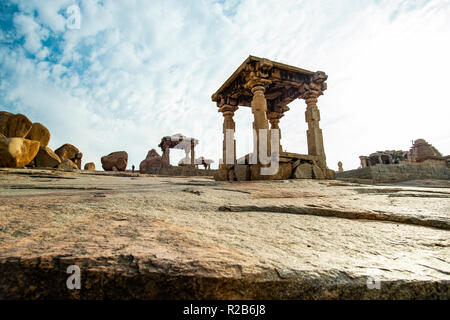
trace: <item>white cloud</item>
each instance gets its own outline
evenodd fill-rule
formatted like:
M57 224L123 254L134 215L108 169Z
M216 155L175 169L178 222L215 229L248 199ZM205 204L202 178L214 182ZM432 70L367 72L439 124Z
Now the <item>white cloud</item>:
M32 17L28 15L19 14L14 17L14 24L16 28L18 35L25 37L24 48L33 54L38 53L41 49L42 45L41 40L43 40L48 36L48 32L39 25Z
M324 70L329 76L328 89L319 100L325 146L329 166L336 169L339 159L347 170L359 166L358 156L382 149L407 149L412 139L425 138L445 154L450 154L450 136L447 123L449 115L445 84L449 71L450 1L414 2L414 8L409 1L378 1L374 2L348 1L225 1L223 5L213 1L140 1L126 2L85 0L79 2L82 16L81 30L68 30L64 28L63 10L73 1L35 1L19 2L20 12L14 19L17 31L25 40L24 49L37 55L37 60L30 60L21 49L0 48L0 64L8 77L2 102L30 116L32 120L45 123L52 132L51 146L55 148L67 142L77 145L84 154L84 161L94 161L100 168L100 157L115 150L126 150L130 157L129 163L138 166L150 148L156 148L161 137L179 132L200 139L196 155L214 159L217 164L222 148L222 118L210 96L249 54L260 56L312 70ZM307 152L303 101L291 103L291 109L281 121L283 148L293 152ZM243 107L236 112L238 157L250 150L252 115L250 109ZM47 37L62 37L61 55L56 55L57 62L41 62L53 52L42 44Z

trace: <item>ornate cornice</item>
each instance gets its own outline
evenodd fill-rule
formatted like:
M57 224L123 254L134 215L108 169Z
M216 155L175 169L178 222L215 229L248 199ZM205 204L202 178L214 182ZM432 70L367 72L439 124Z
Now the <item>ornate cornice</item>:
M327 88L327 85L325 81L326 81L328 77L325 73L321 71L317 71L312 75L309 78L303 85L303 89L304 91L302 95L301 94L301 98L305 99L316 98L323 94L323 90L324 92Z

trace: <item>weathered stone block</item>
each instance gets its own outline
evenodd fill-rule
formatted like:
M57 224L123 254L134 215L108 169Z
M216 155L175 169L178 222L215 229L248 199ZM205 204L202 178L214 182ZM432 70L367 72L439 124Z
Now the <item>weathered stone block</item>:
M84 170L91 171L95 171L96 169L95 164L92 162L88 162L90 163L86 163L84 166Z
M237 165L235 165L234 171L237 181L246 181L250 180L250 167L249 165L239 164Z
M214 175L214 179L217 181L227 181L228 179L228 172L229 171L220 169L216 171Z
M39 152L37 154L35 158L35 165L38 167L47 167L52 168L58 166L61 162L61 161L58 155L53 152L49 147L44 146L40 146L39 148Z
M231 170L228 170L228 181L234 181L236 180L236 176L235 173L233 169L229 169Z
M75 163L68 159L65 159L59 164L57 168L61 170L74 170L78 169L77 165Z
M328 169L324 169L326 170L323 170L325 174L326 179L332 180L335 179L336 172L334 170Z
M316 165L312 165L312 175L314 179L323 180L325 179L325 175L322 170L321 168Z
M292 165L292 170L296 170L294 169L296 168L301 164L301 160L297 160L293 162Z
M262 175L261 172L261 165L259 164L253 164L251 165L250 166L250 180L270 180L271 178L271 176L267 175Z
M279 163L279 169L276 175L272 176L272 179L277 180L288 179L291 177L292 173L292 164L290 163Z
M298 165L293 171L292 178L301 179L312 179L312 165L307 163L305 163Z

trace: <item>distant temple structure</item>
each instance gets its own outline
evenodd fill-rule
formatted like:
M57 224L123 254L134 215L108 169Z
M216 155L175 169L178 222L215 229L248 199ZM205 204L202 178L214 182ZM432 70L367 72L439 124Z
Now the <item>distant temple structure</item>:
M367 156L360 156L361 164L360 168L353 170L344 171L336 173L336 179L342 180L346 180L363 183L379 183L394 182L412 180L434 179L443 180L450 180L450 156L443 156L435 147L428 143L423 139L416 139L413 143L409 151L397 150L378 151Z
M448 157L443 157L442 155L435 147L428 143L423 139L418 139L414 141L412 146L409 151L401 151L403 150L378 151L367 156L360 156L361 166L363 168L377 165L378 164L422 163L440 163L445 165Z
M187 137L180 134L175 134L171 136L166 136L162 138L160 144L158 145L162 151L162 167L170 167L170 148L181 149L185 151L185 158L181 162L182 165L191 165L193 168L195 164L195 146L200 142L196 139Z
M198 139L187 137L179 133L169 136L163 136L158 146L162 149L162 155L161 157L155 149L150 150L144 160L140 163L139 170L140 173L151 174L158 174L179 176L212 175L214 171L210 166L213 161L202 157L195 159L195 146L199 143ZM170 149L179 149L185 151L185 157L181 159L177 166L170 165ZM200 170L198 165L202 165L206 170Z

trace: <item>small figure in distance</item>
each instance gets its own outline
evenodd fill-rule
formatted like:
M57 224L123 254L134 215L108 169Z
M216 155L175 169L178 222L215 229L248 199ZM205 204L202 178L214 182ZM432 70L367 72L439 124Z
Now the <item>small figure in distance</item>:
M132 173L134 173L135 167L136 166L132 165Z

